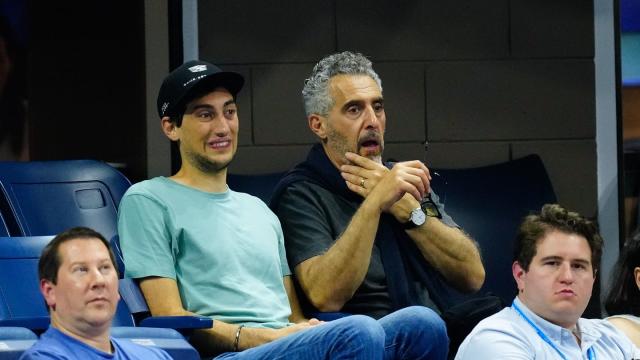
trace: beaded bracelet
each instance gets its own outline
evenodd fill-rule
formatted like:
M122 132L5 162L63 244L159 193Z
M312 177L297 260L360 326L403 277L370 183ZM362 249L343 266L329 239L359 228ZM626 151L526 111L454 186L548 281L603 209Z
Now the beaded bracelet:
M236 352L238 351L239 341L241 331L244 326L244 324L240 325L239 326L235 335L235 339L233 347L233 351Z

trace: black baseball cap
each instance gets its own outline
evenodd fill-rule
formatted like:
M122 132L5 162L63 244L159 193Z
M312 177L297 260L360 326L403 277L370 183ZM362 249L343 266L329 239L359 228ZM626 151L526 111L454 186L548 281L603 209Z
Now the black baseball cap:
M195 88L199 90L209 88L212 90L217 87L222 87L226 89L235 97L242 87L244 83L244 78L239 73L224 71L217 66L204 61L196 60L192 60L183 64L171 72L164 80L159 91L157 102L157 109L160 117L175 115L175 112L181 108L182 103Z

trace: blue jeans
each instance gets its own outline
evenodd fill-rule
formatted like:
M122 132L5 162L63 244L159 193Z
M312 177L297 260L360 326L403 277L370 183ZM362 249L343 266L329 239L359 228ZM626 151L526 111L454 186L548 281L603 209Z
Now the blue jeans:
M355 315L328 322L290 335L272 342L240 352L230 352L222 354L214 359L363 359L427 359L442 360L446 359L448 348L448 340L444 321L434 312L426 307L414 306L397 311L378 320L362 315Z
M412 306L394 312L378 320L385 333L385 360L398 359L423 359L444 360L447 358L449 343L445 322L434 311L426 307L420 306Z

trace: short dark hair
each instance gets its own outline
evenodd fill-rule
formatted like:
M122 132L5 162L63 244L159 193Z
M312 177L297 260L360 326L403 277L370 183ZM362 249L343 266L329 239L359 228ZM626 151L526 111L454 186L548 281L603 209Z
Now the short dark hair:
M636 230L631 237L626 240L621 254L617 261L613 271L610 283L610 289L604 304L606 310L609 315L624 314L631 314L636 316L640 316L640 291L636 283L635 278L634 269L640 266L640 231Z
M85 227L74 227L63 232L54 237L44 248L40 257L38 265L39 280L47 280L55 284L57 283L57 276L59 268L62 262L59 252L59 247L65 242L76 239L98 239L104 244L108 251L113 266L117 269L115 261L115 256L109 242L98 232L92 229Z
M528 271L531 262L537 251L537 245L539 241L550 232L555 230L569 234L576 234L584 237L587 241L591 251L591 260L594 273L599 269L602 251L603 241L599 233L597 224L575 212L568 211L558 204L545 204L542 208L539 214L535 214L525 217L518 230L514 252L514 261L517 261L524 270Z

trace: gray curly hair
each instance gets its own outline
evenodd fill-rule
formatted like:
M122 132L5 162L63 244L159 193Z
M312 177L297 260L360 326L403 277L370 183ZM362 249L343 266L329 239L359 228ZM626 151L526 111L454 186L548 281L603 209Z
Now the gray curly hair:
M326 116L335 103L329 92L329 80L334 76L342 74L353 75L366 75L371 77L378 85L382 91L381 80L377 73L373 70L371 61L361 54L348 51L333 54L326 57L319 61L314 67L311 76L305 80L302 94L306 115L317 114Z

